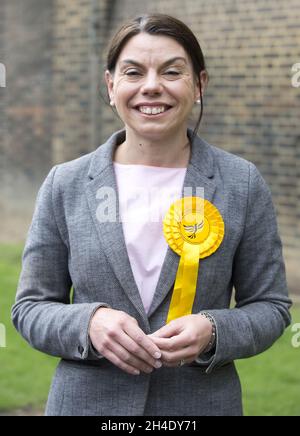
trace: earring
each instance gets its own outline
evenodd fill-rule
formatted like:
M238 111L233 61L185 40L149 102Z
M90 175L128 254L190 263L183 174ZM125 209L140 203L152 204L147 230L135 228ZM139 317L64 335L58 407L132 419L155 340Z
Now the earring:
M113 101L111 99L110 104L112 107L115 105Z
M197 99L195 103L197 104L201 104L201 100L199 99Z

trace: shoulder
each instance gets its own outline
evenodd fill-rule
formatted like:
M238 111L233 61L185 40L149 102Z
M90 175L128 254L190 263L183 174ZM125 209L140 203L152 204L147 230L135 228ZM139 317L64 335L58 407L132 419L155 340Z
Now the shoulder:
M236 178L240 179L242 177L248 176L251 169L256 166L250 161L240 156L230 152L222 149L214 145L206 143L214 157L214 162L215 168L221 175L226 176L230 176L230 178Z
M87 178L92 159L96 151L93 151L78 158L62 163L58 164L52 169L54 172L54 183L62 184L66 186L84 182Z
M60 207L64 207L68 204L80 203L85 191L86 186L90 180L89 175L89 171L93 157L96 151L96 150L73 160L58 164L53 166L44 180L39 190L37 198L38 204L48 204L50 201L58 210Z
M55 176L54 184L58 183L66 189L70 188L72 190L78 188L80 191L92 179L100 175L111 164L113 149L121 138L123 131L117 131L112 134L110 138L100 145L93 151L73 160L59 164L55 166Z
M233 195L246 197L250 197L261 201L262 206L266 200L270 203L272 195L270 188L260 171L254 163L242 157L210 144L204 141L213 156L214 166L214 171L219 184L222 184L223 188L233 193Z
M213 163L214 172L224 183L235 184L243 184L250 185L258 179L261 181L264 180L257 166L251 161L231 152L224 150L201 139L201 144L206 150L206 154L210 155Z

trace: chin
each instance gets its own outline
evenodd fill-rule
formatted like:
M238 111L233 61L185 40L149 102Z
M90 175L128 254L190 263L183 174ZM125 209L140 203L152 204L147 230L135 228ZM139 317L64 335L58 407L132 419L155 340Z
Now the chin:
M174 134L174 130L172 129L169 130L162 126L160 127L154 128L153 124L152 126L148 128L136 129L135 127L134 132L135 130L136 134L147 139L160 139L167 136ZM177 128L176 131L178 131Z

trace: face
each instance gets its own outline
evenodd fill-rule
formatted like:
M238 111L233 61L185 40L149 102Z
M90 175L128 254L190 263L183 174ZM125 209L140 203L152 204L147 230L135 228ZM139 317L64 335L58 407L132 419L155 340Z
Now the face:
M131 38L121 51L114 74L106 71L105 76L110 98L117 110L127 129L131 129L141 137L153 139L178 133L179 129L187 129L187 121L196 100L200 98L199 83L195 78L191 61L183 47L170 37L149 35L144 32ZM203 88L205 77L202 77L203 81Z

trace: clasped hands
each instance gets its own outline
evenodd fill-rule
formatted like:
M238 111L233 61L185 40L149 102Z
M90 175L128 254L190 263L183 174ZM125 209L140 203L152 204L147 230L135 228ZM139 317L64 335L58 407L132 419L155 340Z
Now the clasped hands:
M150 374L155 368L168 367L177 367L182 360L186 363L192 363L205 349L210 341L212 333L212 326L210 321L205 317L200 314L184 316L172 321L155 332L147 336L140 328L137 321L127 313L108 308L99 308L93 317L90 324L89 335L94 348L104 357L111 361L114 365L129 374L133 375L137 375L142 372Z

